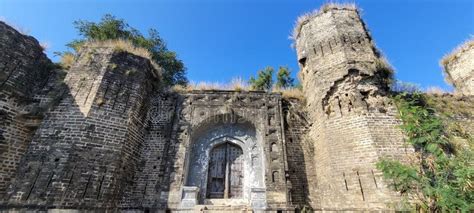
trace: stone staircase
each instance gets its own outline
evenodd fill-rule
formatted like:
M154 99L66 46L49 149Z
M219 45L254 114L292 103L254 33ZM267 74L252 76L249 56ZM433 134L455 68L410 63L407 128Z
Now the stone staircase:
M196 212L215 213L221 212L232 213L249 213L254 212L250 207L243 205L199 205L195 206L193 211L191 212Z

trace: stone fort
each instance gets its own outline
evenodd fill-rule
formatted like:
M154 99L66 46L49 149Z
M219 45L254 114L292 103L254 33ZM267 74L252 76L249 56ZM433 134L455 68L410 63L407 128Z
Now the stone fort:
M332 5L302 17L296 27L294 37L305 100L286 98L279 93L252 91L201 90L178 92L164 90L160 84L160 68L144 57L108 46L85 46L79 53L73 65L65 72L55 68L35 39L22 34L0 21L0 211L56 211L193 212L298 212L308 208L318 211L370 211L394 210L393 204L402 198L390 188L374 164L382 157L401 159L414 149L404 142L404 135L398 127L397 109L388 97L390 70L385 64L356 8ZM473 44L459 52L457 57L447 63L447 70L459 91L468 96L473 92Z

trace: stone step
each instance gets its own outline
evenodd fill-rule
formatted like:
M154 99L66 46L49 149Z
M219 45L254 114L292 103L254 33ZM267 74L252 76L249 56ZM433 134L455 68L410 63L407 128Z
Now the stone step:
M252 212L252 210L250 207L243 205L197 205L196 207L195 205L194 211L199 212L206 212L210 213L217 212L241 213Z

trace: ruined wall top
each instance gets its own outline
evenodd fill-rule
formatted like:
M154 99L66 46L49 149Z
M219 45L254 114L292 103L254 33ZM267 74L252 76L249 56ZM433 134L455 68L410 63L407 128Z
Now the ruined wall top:
M351 5L327 4L319 10L303 16L297 23L294 36L300 70L299 75L302 81L303 88L307 101L312 116L319 117L323 114L341 114L339 109L333 108L339 105L349 111L353 111L354 105L359 105L363 108L369 108L373 105L380 104L378 96L383 95L388 89L388 83L391 78L392 72L389 65L385 61L377 50L368 31L355 6ZM368 103L370 99L374 99L373 103ZM351 106L343 106L343 102Z
M42 89L48 79L53 67L51 62L43 51L44 50L36 39L30 36L22 34L12 27L1 21L0 22L0 89L4 92L8 92L12 94L16 97L28 98L32 98L35 93Z
M298 58L301 66L309 62L315 63L314 65L321 69L333 66L344 62L348 60L365 61L373 61L380 56L373 43L364 23L360 17L358 10L354 5L347 5L329 4L324 6L320 9L309 14L304 15L298 20L294 35ZM354 46L355 42L360 45ZM353 54L354 50L359 53ZM331 60L333 58L336 60Z
M103 41L89 41L85 43L81 46L77 56L76 57L76 65L79 65L88 61L94 56L103 56L107 58L119 53L128 53L142 58L149 63L150 63L153 68L151 70L154 77L161 79L162 72L162 68L157 64L153 60L150 52L143 48L137 47L129 41L123 40L107 40Z
M466 96L470 96L474 95L474 38L472 38L460 46L454 50L448 55L442 59L441 63L444 68L446 75L446 80L454 86L456 90L456 92Z

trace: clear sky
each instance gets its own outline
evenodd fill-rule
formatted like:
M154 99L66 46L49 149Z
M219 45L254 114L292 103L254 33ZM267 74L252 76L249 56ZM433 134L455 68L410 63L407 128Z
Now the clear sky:
M169 49L175 50L188 68L188 78L193 81L229 82L233 77L247 78L266 66L288 65L295 74L298 70L295 51L290 47L292 42L289 37L296 19L299 15L319 7L325 1L315 0L163 0L156 1L134 0L20 0L0 0L0 19L23 29L42 43L46 43L48 47L47 53L54 61L53 52L65 50L65 44L78 36L72 24L74 20L82 19L92 21L99 21L103 14L109 13L124 19L132 26L144 32L149 28L156 28L167 42ZM440 58L474 34L474 0L382 0L364 1L355 1L357 5L363 9L363 18L367 24L378 46L396 69L396 76L399 80L419 83L422 87L435 86L451 89L444 81L439 63Z

